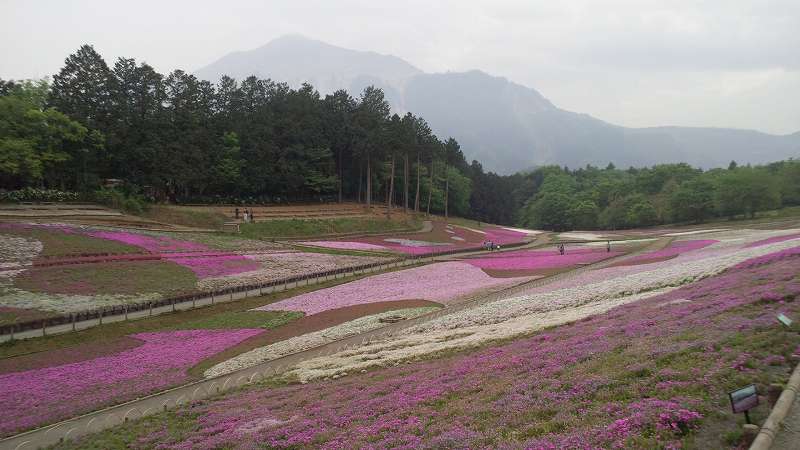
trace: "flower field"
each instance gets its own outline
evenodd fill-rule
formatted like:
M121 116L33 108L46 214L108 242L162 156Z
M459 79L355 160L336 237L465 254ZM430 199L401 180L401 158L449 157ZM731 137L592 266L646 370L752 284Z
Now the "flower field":
M186 370L203 359L264 331L260 329L241 329L236 330L201 330L143 333L130 336L143 342L140 346L111 355L73 363L4 374L0 375L0 402L3 406L3 413L0 417L0 436L74 416L114 403L118 403L187 381Z
M258 269L240 273L206 278L199 280L197 285L200 290L207 290L267 282L290 277L333 270L378 262L386 258L375 256L360 256L299 252L291 252L273 252L253 254L248 254L247 258L259 264Z
M452 313L406 329L399 338L317 360L307 361L299 365L296 374L300 379L323 378L344 371L358 370L378 365L387 365L429 354L460 348L469 348L499 339L505 339L531 332L550 326L560 325L605 312L612 308L655 296L720 273L746 260L782 251L800 253L800 240L786 241L753 248L744 248L747 243L760 239L763 233L746 231L732 235L726 247L688 253L666 261L648 265L613 267L585 272L541 286L530 288L523 294L495 301Z
M727 391L752 382L762 385L785 381L788 357L799 347L798 325L787 331L774 318L780 312L797 319L800 315L799 241L785 241L747 248L741 242L730 252L678 263L680 256L661 263L677 265L653 282L654 271L621 272L624 281L616 290L606 281L585 284L583 299L572 302L577 290L511 298L494 307L495 316L460 312L408 331L407 335L303 364L291 374L302 379L316 366L314 380L347 371L345 379L274 388L260 386L107 432L79 441L74 446L122 442L131 448L196 449L269 447L282 448L593 448L722 448L736 443L719 429L736 431L740 426L727 405ZM397 367L397 362L412 360L424 353L410 353L411 340L422 335L440 351L460 336L477 334L478 325L494 339L510 336L503 327L516 327L516 333L527 335L510 343ZM609 301L603 308L595 308L545 331L536 331L559 322L545 319L566 305L577 308ZM359 375L359 368L393 366ZM562 305L547 304L562 297ZM330 369L338 364L341 372Z
M381 257L303 253L271 244L262 246L237 238L224 239L220 237L210 238L196 234L181 236L195 240L181 239L154 232L107 230L69 225L45 224L0 224L0 305L7 309L0 313L0 321L24 320L29 310L68 313L126 303L145 302L184 292L212 290L266 282L284 278L377 262ZM210 245L240 247L245 250L227 251L215 249ZM111 252L111 255L97 256L94 252Z
M647 264L666 260L677 256L683 253L701 249L720 241L710 240L701 240L679 241L671 243L668 247L660 250L641 254L621 261L616 265L626 265Z
M482 289L506 287L527 280L525 277L505 279L492 278L478 268L462 262L443 262L429 265L371 276L348 283L307 293L261 307L259 310L276 310L300 311L309 315L329 310L365 303L412 299L423 299L448 304L461 297Z
M563 256L556 251L534 250L522 250L492 254L488 254L484 256L466 259L464 261L474 266L482 269L500 271L531 271L531 276L538 271L549 269L561 269L573 267L582 264L589 264L621 255L619 251L608 252L604 249L592 248L571 248Z
M438 221L433 223L433 228L430 232L405 234L392 237L367 237L355 239L316 241L304 241L299 244L335 249L348 250L392 252L414 255L421 255L459 249L480 249L485 241L491 241L498 245L504 245L520 243L530 236L539 233L535 231L502 227L487 227L483 230L447 224Z
M223 375L241 369L252 366L290 354L316 347L324 344L385 326L381 319L396 316L401 316L407 319L412 318L437 310L437 307L422 307L418 308L407 308L370 315L349 321L345 323L314 332L308 333L249 351L214 366L204 372L204 376L211 377Z

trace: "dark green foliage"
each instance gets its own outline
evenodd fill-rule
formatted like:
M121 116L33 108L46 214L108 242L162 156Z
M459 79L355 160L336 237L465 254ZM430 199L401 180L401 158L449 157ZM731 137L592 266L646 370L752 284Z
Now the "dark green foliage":
M700 223L712 218L754 217L757 212L798 204L800 200L800 161L788 160L761 167L737 166L732 163L727 170L717 169L704 172L684 164L668 164L639 169L617 170L612 164L602 170L591 166L573 171L556 167L542 167L515 181L517 192L529 196L526 200L514 199L520 212L517 222L521 225L555 230L605 228L610 229L640 227L674 222L689 223Z
M53 78L52 88L43 83L3 81L0 85L0 176L6 187L36 186L94 192L102 179L122 179L156 201L195 202L218 202L236 200L284 203L288 201L318 201L334 197L356 199L365 203L390 201L407 209L427 207L425 193L432 193L432 212L444 212L447 205L457 214L468 215L471 184L469 167L454 139L441 143L423 120L412 115L393 116L381 90L369 85L357 99L340 90L324 98L308 83L292 90L287 84L250 77L239 81L224 76L216 86L179 69L163 76L146 64L120 57L110 68L92 46L84 45L66 59L64 67ZM97 200L135 212L142 209L131 196L99 191ZM441 166L432 179L428 169Z

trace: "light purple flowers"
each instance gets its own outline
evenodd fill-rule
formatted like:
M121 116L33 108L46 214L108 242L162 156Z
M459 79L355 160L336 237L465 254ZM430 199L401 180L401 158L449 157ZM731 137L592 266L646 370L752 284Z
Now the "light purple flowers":
M446 304L461 296L469 294L479 289L518 283L526 278L515 278L497 279L489 276L477 267L461 262L444 262L430 265L372 276L344 284L300 295L258 308L260 310L283 310L304 312L309 315L353 305L396 300L423 299Z
M260 333L262 329L240 329L236 330L200 330L141 333L130 336L143 341L142 345L113 355L62 365L0 375L0 404L3 412L0 416L0 435L5 435L67 418L111 404L118 403L187 381L186 370L204 359Z

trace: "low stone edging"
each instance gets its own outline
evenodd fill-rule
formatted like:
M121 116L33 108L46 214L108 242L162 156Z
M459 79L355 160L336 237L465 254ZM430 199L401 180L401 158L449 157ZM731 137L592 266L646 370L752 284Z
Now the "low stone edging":
M800 390L800 363L799 361L787 383L787 384L760 430L754 441L749 448L749 450L766 450L770 449L775 439L776 434L780 431L781 426L784 420L791 410L793 404Z

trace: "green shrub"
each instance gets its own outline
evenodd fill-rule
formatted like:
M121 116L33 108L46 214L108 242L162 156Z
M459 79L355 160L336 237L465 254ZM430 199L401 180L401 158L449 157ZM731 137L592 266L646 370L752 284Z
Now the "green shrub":
M144 198L140 195L132 193L126 194L116 189L102 188L94 192L93 199L96 202L109 207L133 214L140 214L146 211L149 205Z

